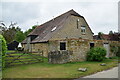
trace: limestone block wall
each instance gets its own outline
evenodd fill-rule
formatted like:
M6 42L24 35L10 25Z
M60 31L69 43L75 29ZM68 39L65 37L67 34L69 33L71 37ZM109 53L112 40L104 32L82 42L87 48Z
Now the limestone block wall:
M56 41L58 40L54 41L50 41L49 43L50 47L49 45L49 51L60 51L60 49L59 45L60 47L59 43L62 42L66 42L66 50L74 52L72 53L74 54L70 55L70 60L71 62L78 61L85 61L86 59L86 55L87 51L89 51L90 50L88 41L79 39L78 40L74 39L70 40L60 40Z
M87 24L86 20L80 17L75 16L71 16L67 19L69 20L66 20L65 24L63 26L65 27L63 27L58 31L57 32L57 33L52 36L51 40L59 39L63 39L68 38L69 39L73 38L80 39L78 38L87 39L93 39L93 34L90 29L89 25ZM85 34L82 34L81 30L81 26L86 26L86 29ZM77 24L77 20L79 19L78 26Z
M76 40L72 39L74 40L68 40L68 50L74 51L73 52L73 53L70 58L70 61L85 61L86 59L86 54L89 49L89 45L87 41L83 40Z
M48 43L33 43L35 44L30 44L32 51L33 52L43 51L43 56L48 57L48 49L49 51L48 47ZM22 44L23 46L24 49L26 44Z
M74 52L72 53L74 54L70 55L70 60L71 62L78 61L85 61L86 59L87 52L90 50L90 43L94 43L94 47L104 47L104 43L108 43L110 45L115 45L120 46L120 43L116 41L112 41L98 40L94 40L80 39L67 39L63 40L53 40L49 41L49 51L60 51L60 42L66 42L66 50ZM116 55L110 51L109 52L109 57L112 57ZM109 46L109 51L111 48L111 46Z
M69 59L71 54L72 54L72 52L65 50L67 51L50 51L48 55L48 59L49 63L56 64L61 64L66 63L70 61Z
M39 51L37 50L42 51L43 51L43 56L47 57L48 55L48 49L49 51L48 47L48 43L34 43L36 44L32 44L32 51Z
M32 51L36 51L35 52L39 50L42 51L43 51L43 55L46 57L48 57L48 53L52 51L63 51L61 50L60 49L60 42L65 42L66 44L66 50L71 51L72 51L73 54L70 55L70 60L71 62L78 61L85 61L86 59L87 52L90 50L90 43L94 43L94 47L104 47L104 43L108 43L109 45L110 50L109 53L109 57L112 57L116 55L112 52L111 51L111 45L114 46L120 46L120 42L114 41L97 40L93 40L81 39L66 39L62 40L58 39L60 40L49 40L49 42L45 43L39 43L31 44L32 48ZM26 44L23 44L23 46L24 48Z

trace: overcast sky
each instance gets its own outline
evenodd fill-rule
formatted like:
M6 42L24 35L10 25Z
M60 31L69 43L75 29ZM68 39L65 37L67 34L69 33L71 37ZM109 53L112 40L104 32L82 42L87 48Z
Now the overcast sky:
M4 21L7 25L9 25L11 21L16 22L20 27L24 31L32 27L32 26L37 24L37 21L39 25L53 18L53 16L55 17L72 9L79 13L80 15L84 16L90 27L95 34L96 34L99 32L107 33L111 30L117 32L118 30L118 0L2 0L2 3L0 3L0 11L1 18L0 16L0 21Z

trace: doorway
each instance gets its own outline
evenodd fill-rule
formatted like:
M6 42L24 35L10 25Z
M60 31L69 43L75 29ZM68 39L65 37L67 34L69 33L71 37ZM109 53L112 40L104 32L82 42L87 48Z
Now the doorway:
M94 48L94 43L90 43L90 49Z
M106 51L106 56L108 59L110 51L109 44L110 43L104 43L103 45L107 52Z

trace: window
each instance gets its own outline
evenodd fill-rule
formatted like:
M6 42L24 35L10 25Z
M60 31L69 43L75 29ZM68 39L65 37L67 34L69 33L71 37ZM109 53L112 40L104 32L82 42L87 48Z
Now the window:
M77 30L79 26L78 22L79 24L79 19L77 19Z
M60 50L66 50L66 42L60 42Z
M81 31L84 35L86 31L86 27L85 26L81 26Z
M94 43L90 43L90 49L94 47Z
M31 41L38 37L38 35L30 35L29 38L30 36L30 41Z
M55 31L57 27L54 27L51 31L53 31L51 32Z

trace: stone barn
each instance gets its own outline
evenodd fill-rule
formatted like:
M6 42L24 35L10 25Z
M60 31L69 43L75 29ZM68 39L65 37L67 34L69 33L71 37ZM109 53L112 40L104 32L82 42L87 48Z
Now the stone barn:
M103 40L93 40L93 33L87 22L84 17L79 14L72 9L72 10L69 11L55 18L54 18L47 22L36 27L27 37L22 43L24 50L32 51L35 52L39 51L43 51L43 55L46 57L49 57L48 54L49 53L53 51L55 52L56 50L56 54L59 53L67 53L69 56L69 61L85 61L86 59L86 54L90 49L90 48L99 46L104 47L106 48L107 52L106 58L107 57L109 57L116 56L110 52L110 45L113 44L118 44L118 42ZM60 63L65 63L64 61ZM66 57L68 57L67 55Z
M73 38L80 39L88 39L92 40L93 38L93 33L84 17L79 14L72 9L72 10L69 11L60 15L61 16L58 16L43 24L42 24L34 29L27 37L22 43L25 50L34 51L42 50L44 52L44 56L48 56L49 49L48 45L49 47L49 40L64 39L69 39Z

